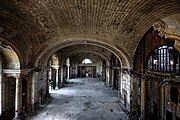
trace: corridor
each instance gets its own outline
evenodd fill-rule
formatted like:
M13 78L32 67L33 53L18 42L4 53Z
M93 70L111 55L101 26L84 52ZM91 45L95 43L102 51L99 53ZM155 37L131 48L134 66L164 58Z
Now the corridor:
M51 99L52 99L50 103L44 109L40 111L35 115L27 119L32 120L128 120L128 116L122 109L119 104L119 102L117 96L114 91L110 89L111 88L105 86L103 81L99 79L95 78L85 78L73 79L67 80L68 84L64 84L66 86L58 90L50 90Z

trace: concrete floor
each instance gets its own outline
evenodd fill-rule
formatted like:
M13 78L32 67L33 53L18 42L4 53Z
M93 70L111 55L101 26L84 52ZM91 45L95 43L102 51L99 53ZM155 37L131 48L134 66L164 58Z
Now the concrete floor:
M69 84L66 84L64 88L62 88L59 90L54 90L50 91L52 99L50 103L43 110L38 112L39 113L29 118L29 120L127 120L129 119L127 114L122 110L118 102L118 100L117 96L114 91L104 85L104 81L103 83L100 79L94 78L81 78L79 79L72 79L68 80Z

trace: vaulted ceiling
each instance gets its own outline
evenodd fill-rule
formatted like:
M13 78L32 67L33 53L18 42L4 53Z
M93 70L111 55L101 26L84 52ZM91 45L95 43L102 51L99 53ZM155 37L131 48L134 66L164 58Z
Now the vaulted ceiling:
M112 54L113 53L108 50L104 48L92 45L84 44L77 44L79 45L74 45L66 47L63 48L56 52L56 55L59 57L59 61L61 61L63 65L63 63L68 57L70 60L71 61L77 62L79 61L83 62L82 61L87 58L92 60L95 59L100 58L98 59L105 60L109 60L109 62L112 55Z
M66 39L74 39L75 43L79 39L91 39L103 42L122 50L129 56L133 57L138 43L142 37L151 26L160 19L176 14L180 14L180 0L0 0L0 39L2 42L14 44L12 45L17 48L16 50L19 55L23 56L25 64L27 64L31 61L33 61L46 49L59 41L66 42Z

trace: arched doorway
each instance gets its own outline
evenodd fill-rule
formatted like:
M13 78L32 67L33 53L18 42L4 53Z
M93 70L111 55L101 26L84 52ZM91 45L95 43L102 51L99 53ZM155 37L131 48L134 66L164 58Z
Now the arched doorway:
M19 112L19 92L18 93L19 87L19 80L18 80L20 76L20 62L18 57L15 51L8 45L1 42L0 47L0 90L0 114L1 114L0 118L4 119L5 118L11 119L14 118L15 114L15 113Z

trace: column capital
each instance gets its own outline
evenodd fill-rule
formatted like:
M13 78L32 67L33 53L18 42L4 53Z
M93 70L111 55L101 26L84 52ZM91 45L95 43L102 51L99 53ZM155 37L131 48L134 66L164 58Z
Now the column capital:
M35 69L33 68L23 68L25 69L21 69L21 76L24 76L32 74L32 71Z
M14 78L19 79L20 78L20 74L16 74L15 73Z
M21 70L19 69L3 69L3 73L7 74L8 77L11 77L20 76Z
M141 77L140 78L144 80L148 80L146 74L141 74Z
M146 78L144 74L143 76L142 74L141 79L146 80Z
M51 65L51 67L55 69L59 69L59 65Z
M58 71L59 73L58 69L59 71L59 65L55 67L56 71L56 85L55 89L59 89L59 83L58 85L59 81L59 76Z

